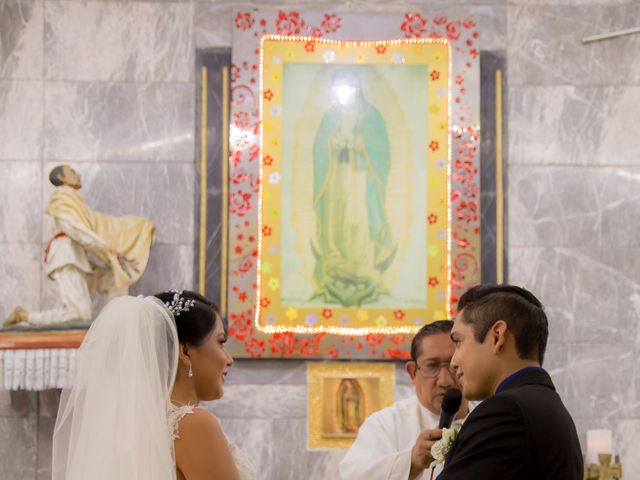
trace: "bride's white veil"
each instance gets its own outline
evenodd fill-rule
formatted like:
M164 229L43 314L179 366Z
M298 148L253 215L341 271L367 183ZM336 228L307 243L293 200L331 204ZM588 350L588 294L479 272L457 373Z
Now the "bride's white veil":
M178 337L173 317L161 301L153 297L118 297L107 304L91 326L78 352L76 373L72 390L63 392L53 437L53 480L174 480L176 476L167 421L167 408L176 374L178 355Z

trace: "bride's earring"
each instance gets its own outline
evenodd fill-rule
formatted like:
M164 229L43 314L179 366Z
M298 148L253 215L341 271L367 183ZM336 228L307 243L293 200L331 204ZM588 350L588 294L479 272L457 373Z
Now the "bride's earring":
M188 377L193 377L192 365L190 363L188 373Z

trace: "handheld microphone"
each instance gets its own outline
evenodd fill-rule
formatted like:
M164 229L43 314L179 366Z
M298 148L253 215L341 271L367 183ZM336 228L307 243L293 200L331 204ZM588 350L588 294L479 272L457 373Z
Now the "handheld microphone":
M456 388L451 388L446 391L443 397L441 408L441 412L439 420L438 428L449 428L454 420L456 414L461 406L462 398L461 392Z

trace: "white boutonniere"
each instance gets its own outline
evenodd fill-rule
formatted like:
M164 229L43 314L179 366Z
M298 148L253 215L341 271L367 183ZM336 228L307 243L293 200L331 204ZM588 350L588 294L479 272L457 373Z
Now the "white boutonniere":
M443 463L446 457L458 435L464 421L455 421L450 428L444 428L442 434L442 438L436 442L434 444L431 449L431 454L434 459L430 466L432 468L439 464Z

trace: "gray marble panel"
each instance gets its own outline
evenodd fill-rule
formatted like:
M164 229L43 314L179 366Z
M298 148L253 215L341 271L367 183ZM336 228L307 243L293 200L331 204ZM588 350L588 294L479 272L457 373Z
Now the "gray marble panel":
M640 313L640 284L637 273L640 268L640 249L604 249L582 250L567 248L511 248L510 256L511 283L530 289L545 305L550 326L549 343L576 343L632 345L639 342L638 317Z
M194 7L189 3L94 2L66 1L62 2L46 2L45 7L45 77L50 80L129 81L191 81L193 77L194 52L192 27Z
M613 445L614 451L620 454L623 467L623 478L633 479L640 478L640 457L638 454L638 446L640 443L640 419L634 419L632 420L622 420L617 423L614 430L614 436ZM611 425L605 425L603 428L611 429ZM585 441L584 445L586 445L586 434Z
M637 419L640 412L640 406L633 381L634 374L637 370L636 347L632 345L585 344L568 346L569 355L567 365L564 370L556 371L553 378L557 383L566 385L566 393L563 400L574 419L595 419L605 424L622 419Z
M15 160L40 160L42 156L43 126L43 83L39 81L15 80L0 80L0 159ZM0 41L0 59L2 54L2 45Z
M36 480L50 480L52 475L52 446L53 434L55 423L55 418L40 418L38 422L37 435L37 453L36 476Z
M610 6L615 5L624 5L633 3L637 0L508 0L508 3L514 5L556 5L560 4L565 5L574 5L578 6L583 5L606 5Z
M194 28L195 42L196 47L230 47L232 43L233 14L236 10L241 8L228 3L222 4L215 2L195 2Z
M1 170L2 186L0 190L0 242L21 243L32 243L39 242L41 237L41 215L43 207L41 194L42 168L40 162L2 162Z
M193 275L192 269L193 259L193 249L192 245L154 245L152 249L148 265L146 270L139 282L133 285L130 289L130 295L136 295L140 294L149 295L163 291L174 289L193 289L192 283Z
M195 186L193 165L184 164L109 163L108 163L71 163L72 167L80 174L82 183L81 193L87 203L92 209L112 215L138 215L149 219L156 227L154 245L165 244L192 244L194 236L194 199L193 190ZM58 163L49 163L44 166L43 177L43 198L47 201L53 188L48 179L49 172ZM49 219L45 217L42 241L46 242L50 237Z
M305 361L293 360L273 360L269 359L261 360L239 359L235 361L226 379L227 385L239 385L250 384L258 386L266 384L277 385L306 385L307 379L307 367Z
M21 417L23 418L28 417L33 406L29 399L29 392L24 390L11 391L5 390L0 390L0 417Z
M640 246L640 238L637 234L637 227L640 223L640 190L638 184L640 177L640 168L634 167L602 168L587 168L544 166L513 166L509 166L509 183L508 187L509 203L508 215L509 227L509 246L514 247L526 246L619 248Z
M223 418L306 418L307 408L307 390L305 385L226 385L224 395L221 399L213 402L204 402L203 405L217 416Z
M0 418L0 455L3 480L35 480L36 476L37 438L37 425L36 416L26 418Z
M633 125L640 124L640 110L636 107L640 102L640 87L625 87L525 86L510 88L510 112L509 133L510 163L515 164L638 165L640 161L640 143L633 131Z
M37 392L38 400L38 414L40 418L49 419L55 419L57 415L59 403L60 403L61 391L60 389L51 389Z
M0 78L15 78L42 79L43 55L43 2L39 0L0 0Z
M640 36L633 35L610 40L585 44L581 43L582 37L637 26L637 20L640 16L640 3L626 5L546 5L510 6L508 12L508 59L511 85L542 85L563 84L586 85L610 85L614 84L637 85L640 81L640 64L637 60L637 52L640 47Z
M52 161L62 160L81 161L143 161L194 162L194 98L193 85L185 83L84 83L62 82L48 85L45 94L44 153L46 159Z
M270 480L298 480L304 478L315 479L328 478L338 478L338 464L345 454L345 450L307 451L307 419L279 419L275 420L257 419L220 419L224 431L240 448L249 454L254 463L259 479Z
M41 244L0 244L0 270L10 281L0 282L0 321L3 321L16 305L20 305L28 310L38 308L39 302L41 279L40 265L42 254Z

